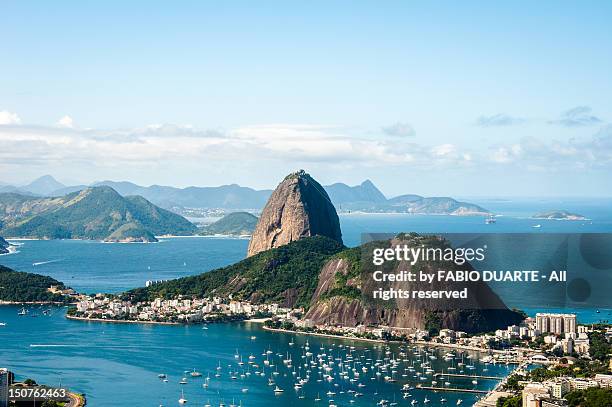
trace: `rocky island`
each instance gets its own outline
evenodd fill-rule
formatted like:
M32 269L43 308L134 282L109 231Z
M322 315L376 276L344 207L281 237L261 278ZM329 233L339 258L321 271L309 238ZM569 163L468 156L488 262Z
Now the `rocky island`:
M533 219L540 219L561 220L584 220L588 219L585 216L564 210L553 210L551 211L543 212L533 215Z

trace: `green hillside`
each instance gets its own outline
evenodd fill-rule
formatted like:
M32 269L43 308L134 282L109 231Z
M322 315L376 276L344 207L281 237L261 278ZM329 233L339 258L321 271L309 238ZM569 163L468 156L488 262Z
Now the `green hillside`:
M139 288L128 292L125 296L138 300L151 300L158 297L171 298L181 295L203 297L211 295L226 295L231 293L235 299L248 299L254 302L277 302L293 306L308 306L316 287L320 270L329 257L341 251L344 247L336 241L322 236L301 239L281 247L262 252L232 265L195 276L186 277L154 285L147 288Z
M197 228L183 217L158 207L141 197L137 196L123 197L111 188L103 186L88 188L82 191L69 194L59 198L30 198L16 197L12 194L0 194L0 214L3 218L1 231L4 236L54 239L63 238L77 238L115 241L124 239L142 241L155 241L154 235L172 234L181 235L192 235Z
M198 234L205 235L248 235L252 233L257 223L258 218L250 213L246 212L235 212L227 215L215 222L199 229Z
M23 302L66 302L68 298L62 295L52 293L46 290L52 286L58 286L58 288L65 288L62 283L50 277L41 275L23 272L18 272L6 267L0 265L0 301Z

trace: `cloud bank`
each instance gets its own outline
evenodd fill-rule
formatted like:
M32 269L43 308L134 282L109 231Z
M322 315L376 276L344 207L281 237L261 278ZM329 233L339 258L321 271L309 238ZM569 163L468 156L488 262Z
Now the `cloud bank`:
M554 124L560 125L566 127L577 127L597 125L603 122L600 118L591 114L592 110L589 106L577 106L562 113L561 117L559 119L550 121L549 123Z

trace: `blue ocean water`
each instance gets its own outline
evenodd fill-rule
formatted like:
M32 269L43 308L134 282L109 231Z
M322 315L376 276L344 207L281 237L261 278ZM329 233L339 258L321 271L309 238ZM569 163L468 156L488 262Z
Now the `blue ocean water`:
M233 356L237 348L245 360L252 353L261 366L263 359L262 352L270 348L274 353L291 354L294 361L302 360L305 352L302 347L308 338L314 354L330 353L345 361L348 350L343 345L354 345L356 358L364 359L368 353L384 358L384 350L377 345L269 332L249 323L214 325L205 330L198 326L167 326L89 323L64 319L65 308L54 308L50 316L44 316L39 308L33 307L29 317L17 317L17 306L1 306L0 311L0 342L0 366L16 371L21 378L30 377L51 385L61 383L87 395L91 406L131 405L136 406L176 405L182 388L190 405L203 405L210 399L213 406L221 401L251 406L315 405L328 402L327 391L333 391L337 405L373 405L382 398L405 405L400 389L405 382L413 386L421 381L412 373L393 382L365 375L360 379L366 387L356 387L357 383L339 379L339 366L333 367L334 381L317 382L320 369L311 369L309 383L298 393L293 388L293 371L284 367L278 356L274 356L274 367L266 369L266 379L239 365ZM83 241L20 241L19 253L0 257L0 264L19 270L51 275L81 292L116 292L143 285L146 280L167 279L196 274L236 262L245 256L248 240L216 238L170 238L156 244L111 244ZM538 201L529 203L492 200L478 203L501 214L496 224L486 226L482 217L425 216L421 215L341 215L344 242L350 246L359 245L362 233L401 232L490 232L551 233L612 232L612 212L608 201L572 205ZM536 211L561 208L587 215L591 220L582 222L533 220L528 217ZM444 396L452 406L459 397L469 406L477 395L413 390L410 394L422 404L427 396L436 406ZM184 371L194 369L213 376L209 389L202 388L203 379L188 379L189 384L182 386L177 384ZM611 306L602 308L599 314L592 310L577 310L580 322L587 323L609 318ZM503 375L510 367L490 366L474 361L475 371L485 375ZM469 379L451 379L451 386L484 389L490 388L494 382L481 380L474 386ZM276 397L266 382L271 376L286 392ZM437 372L450 366L439 356L432 364ZM423 358L423 353L408 357L401 369ZM158 380L157 373L169 374L168 384ZM220 362L222 367L221 378L213 377ZM353 397L349 390L362 391L364 397ZM303 365L296 374L307 375ZM399 349L393 348L390 355L399 355ZM539 312L540 308L529 308L529 313ZM229 371L236 372L237 379L233 380ZM431 377L422 383L431 384ZM318 393L322 401L315 402Z
M407 383L412 387L418 384L431 385L434 374L427 374L421 362L430 361L434 372L449 372L448 368L452 366L468 375L503 376L510 370L510 366L485 364L477 360L485 355L471 352L472 361L464 355L466 365L472 364L475 369L457 368L462 356L448 362L442 359L447 350L431 351L438 359L432 360L422 352L400 356L399 346L392 346L389 352L379 344L268 332L255 323L210 324L206 330L199 326L170 326L100 323L73 321L64 318L62 309L55 308L50 316L17 316L18 306L0 307L0 320L8 324L0 329L0 366L7 366L19 373L19 378L32 377L43 383L66 386L87 394L90 406L177 406L182 389L189 405L202 406L209 401L211 405L240 403L244 406L302 406L327 405L330 398L338 405L372 406L382 399L408 404L413 398L423 404L426 396L436 406L444 396L453 407L459 398L470 406L479 394L443 392L439 393L419 389L409 390L409 399L403 400L402 386ZM479 380L476 385L468 378L437 378L441 387L446 380L450 387L487 390L496 384L491 380ZM374 368L373 364L385 358L406 359L398 364L395 373ZM323 354L322 359L331 368L329 372L309 364ZM294 389L295 382L308 376L310 380L299 390ZM269 379L285 391L275 396ZM204 376L193 379L189 373L194 368ZM293 362L289 369L283 362L289 354ZM157 377L161 372L168 376L167 384ZM207 390L202 385L208 376L212 379ZM341 371L350 371L348 379L340 378ZM392 376L397 382L385 382L384 375ZM322 377L324 372L332 375L332 382ZM259 367L248 365L250 355ZM188 385L178 384L182 377L187 377ZM353 391L363 393L363 397L355 397ZM265 372L265 376L255 375L256 370ZM405 371L412 365L415 371ZM427 379L420 380L416 372ZM353 363L346 357L353 355ZM237 351L242 359L234 357ZM263 365L267 358L270 366ZM304 349L307 341L310 349ZM318 396L322 401L314 402Z
M154 244L112 244L95 241L77 240L53 240L49 241L35 240L18 241L18 253L0 257L0 263L16 270L48 275L81 292L87 293L110 292L118 292L145 285L146 280L166 280L197 274L234 263L244 258L248 244L247 239L189 237L191 238L165 238Z

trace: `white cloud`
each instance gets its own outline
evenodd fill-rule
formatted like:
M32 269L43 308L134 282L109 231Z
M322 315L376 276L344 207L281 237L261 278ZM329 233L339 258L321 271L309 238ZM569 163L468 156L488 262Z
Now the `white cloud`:
M589 106L577 106L562 113L561 117L557 120L553 120L548 123L555 124L567 127L581 127L586 126L597 125L603 122L600 118L591 114L592 110Z
M486 116L480 116L476 121L476 125L482 127L501 127L512 126L516 125L523 124L527 121L525 118L518 117L514 117L503 113Z
M22 125L0 127L0 169L18 171L35 167L48 168L60 165L73 171L96 169L102 176L111 171L140 171L148 173L153 168L193 168L197 171L213 171L230 166L238 166L248 172L257 171L261 168L314 167L329 171L359 169L394 171L427 171L434 169L476 168L484 171L499 166L516 167L528 170L558 170L612 167L612 126L606 127L590 138L549 141L543 141L537 138L525 138L516 143L479 146L469 149L455 143L431 144L417 143L402 137L350 136L351 130L340 126L280 124L245 126L224 131L217 129L199 129L188 126L165 124L132 129L120 129L107 131L53 126L47 127Z
M339 126L311 125L287 125L281 124L246 126L225 131L196 129L191 126L157 125L141 128L106 131L68 128L70 121L66 120L63 127L41 127L31 126L9 127L0 130L0 143L7 147L0 151L0 159L12 162L31 163L40 163L45 160L57 162L85 162L100 166L119 166L123 165L142 166L155 162L168 164L192 162L197 165L209 165L214 162L248 162L254 165L265 160L269 163L319 163L332 166L357 167L382 167L408 164L424 168L428 168L440 164L469 161L472 157L470 151L457 151L457 147L450 145L437 146L433 147L409 142L401 138L386 139L348 136L349 131Z
M591 137L581 138L571 138L565 141L561 140L543 141L534 137L525 137L517 143L499 146L492 148L489 160L499 164L509 164L530 169L552 171L563 170L608 168L612 167L612 124L603 127Z
M0 125L11 125L20 124L21 122L19 116L15 113L10 112L6 111L0 111Z
M392 125L382 128L383 133L391 136L406 137L414 137L416 134L416 132L412 126L408 123L398 122Z
M60 127L71 128L73 128L74 127L74 123L72 118L70 116L66 115L61 118L60 118L56 124Z

